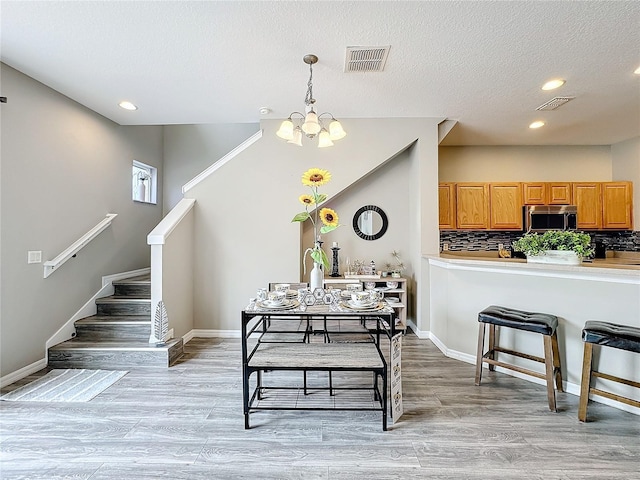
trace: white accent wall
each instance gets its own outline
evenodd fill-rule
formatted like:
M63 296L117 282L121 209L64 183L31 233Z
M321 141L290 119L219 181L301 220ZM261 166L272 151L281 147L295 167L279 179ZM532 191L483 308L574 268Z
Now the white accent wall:
M0 105L2 123L1 138L1 290L0 325L1 331L0 360L2 376L43 360L45 356L45 343L101 286L102 276L149 266L149 248L146 243L146 236L162 217L162 195L159 191L159 205L133 203L131 192L132 161L135 159L158 168L160 176L162 165L162 126L119 126L63 95L8 66L0 64L2 95L8 97L8 103ZM27 250L41 250L44 261L52 259L104 218L107 213L118 213L112 225L48 278L43 279L43 264L27 264Z
M330 148L318 149L315 142L306 142L302 148L290 145L274 135L280 121L264 121L261 125L264 131L262 138L184 195L197 200L194 216L194 302L195 328L225 331L238 331L240 313L259 287L266 287L269 281L295 281L300 278L301 256L301 227L290 220L302 209L297 197L305 191L300 180L303 172L312 167L324 168L332 172L333 178L321 191L333 197L348 198L351 186L385 164L393 165L396 156L404 152L412 173L400 187L409 192L407 223L397 230L398 242L406 244L406 237L412 238L406 257L407 263L419 266L421 254L438 252L437 173L438 154L437 125L442 119L351 119L343 122L349 134ZM394 237L390 235L389 241L394 244ZM332 235L327 235L327 241L332 241Z

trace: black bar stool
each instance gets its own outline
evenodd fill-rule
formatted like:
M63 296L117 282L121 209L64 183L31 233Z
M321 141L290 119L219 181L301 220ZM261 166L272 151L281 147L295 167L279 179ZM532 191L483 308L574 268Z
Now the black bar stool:
M592 377L600 378L635 387L640 389L640 383L600 372L593 368L593 346L597 345L610 347L633 352L640 353L640 328L599 321L587 321L582 331L582 338L584 342L584 349L580 399L578 417L580 421L585 422L587 418L587 411L589 394L597 395L640 408L640 401L635 400L595 388L591 386Z
M557 412L554 379L559 392L563 391L562 385L561 368L556 331L558 323L558 317L549 314L528 312L495 305L487 308L478 314L479 329L476 368L475 384L480 386L483 362L489 364L489 368L492 372L498 366L546 380L549 409ZM544 358L538 357L499 347L496 343L496 326L543 334ZM497 360L497 355L500 352L545 364L545 374ZM489 324L489 350L484 354L485 324Z

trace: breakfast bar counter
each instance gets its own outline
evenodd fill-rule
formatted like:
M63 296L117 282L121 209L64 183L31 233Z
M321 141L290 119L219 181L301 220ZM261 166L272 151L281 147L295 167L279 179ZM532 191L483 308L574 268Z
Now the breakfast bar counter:
M578 395L581 377L583 347L581 332L587 320L596 320L640 327L640 266L633 264L633 255L619 263L620 259L607 259L575 266L527 263L525 259L502 259L469 252L461 255L453 253L422 256L425 284L421 290L428 308L423 311L417 334L429 337L448 356L475 364L478 327L477 314L490 305L500 305L525 311L548 313L559 317L558 336L566 392ZM609 348L604 354L609 373L640 382L640 356ZM506 329L499 338L504 347L523 351L531 355L541 355L539 339L526 332L511 332ZM613 391L639 400L638 390L622 385L614 385ZM640 409L597 398L595 399L640 414ZM513 359L516 364L527 365L525 360Z

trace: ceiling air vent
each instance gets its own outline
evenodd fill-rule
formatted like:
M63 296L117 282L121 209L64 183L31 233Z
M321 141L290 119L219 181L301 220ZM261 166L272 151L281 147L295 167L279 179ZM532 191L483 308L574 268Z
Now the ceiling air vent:
M554 110L565 104L576 97L555 97L536 108L536 110L541 111L545 111Z
M345 61L345 72L383 72L391 45L387 46L369 47L347 47Z

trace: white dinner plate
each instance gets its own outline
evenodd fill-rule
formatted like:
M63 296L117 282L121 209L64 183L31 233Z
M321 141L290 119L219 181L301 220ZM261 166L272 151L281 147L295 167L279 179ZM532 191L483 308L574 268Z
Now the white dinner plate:
M384 308L384 304L379 303L375 303L368 307L356 306L354 305L352 301L347 301L349 302L342 302L341 305L342 306L350 310L364 312L380 310L380 309Z
M270 303L267 299L266 301L258 302L258 307L265 309L274 310L283 310L296 308L299 304L299 302L295 300L285 300L284 302L276 304Z

